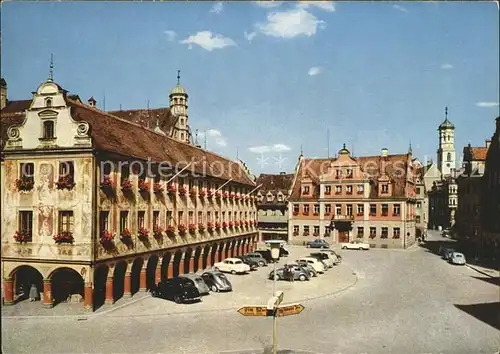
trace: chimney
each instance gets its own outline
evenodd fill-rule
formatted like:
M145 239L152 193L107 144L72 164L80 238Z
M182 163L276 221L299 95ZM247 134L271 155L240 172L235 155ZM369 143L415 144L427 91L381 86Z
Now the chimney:
M486 148L488 149L491 143L491 140L486 140Z
M7 84L4 78L0 78L0 88L1 94L0 109L3 109L5 106L6 108L7 100Z
M92 97L88 99L88 105L92 107L96 107L96 101L93 97L92 95Z
M386 148L382 148L382 151L381 156L386 157L388 156L388 149Z

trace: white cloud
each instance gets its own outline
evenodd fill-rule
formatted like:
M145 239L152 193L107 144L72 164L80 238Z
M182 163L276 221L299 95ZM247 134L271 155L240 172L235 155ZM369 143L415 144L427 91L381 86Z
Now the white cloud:
M245 37L250 43L257 34L258 33L254 32L247 33L245 30L244 35Z
M447 63L442 65L441 64L441 69L452 69L453 67L453 65L451 64Z
M223 10L223 3L221 2L216 2L211 8L209 12L212 13L218 14L222 12Z
M318 20L315 16L301 8L297 8L287 11L270 13L267 17L267 23L263 24L257 24L256 26L260 32L268 36L287 38L291 38L302 35L311 36L316 33L318 26L324 26L324 21Z
M174 41L177 36L176 32L175 32L171 30L165 30L164 33L167 36L167 40L170 41Z
M233 40L227 37L217 34L213 34L209 31L202 31L194 35L189 36L188 38L179 42L184 44L188 44L191 50L193 44L197 45L208 51L211 51L215 49L221 49L230 46L235 46L236 44Z
M408 12L408 10L402 6L398 5L393 5L393 8L402 12Z
M499 106L499 102L480 102L476 103L476 106L481 107L488 108L495 107Z
M227 142L226 138L224 138L222 134L219 130L215 129L208 129L207 131L203 132L198 132L198 138L202 140L205 136L206 133L207 141L212 141L216 144L223 147L227 146Z
M298 5L298 7L306 9L312 6L316 6L316 7L329 12L334 12L335 10L335 6L333 2L331 1L300 1Z
M260 7L265 8L272 8L282 6L280 5L284 2L282 1L273 1L275 0L269 1L264 1L260 0L262 1L255 1L255 4Z
M314 76L320 74L322 70L320 69L322 68L316 67L311 67L308 72L309 77L310 76Z
M256 146L251 147L248 149L250 152L264 154L262 153L277 152L286 152L291 150L292 149L288 146L283 144L276 144L272 145L268 145Z

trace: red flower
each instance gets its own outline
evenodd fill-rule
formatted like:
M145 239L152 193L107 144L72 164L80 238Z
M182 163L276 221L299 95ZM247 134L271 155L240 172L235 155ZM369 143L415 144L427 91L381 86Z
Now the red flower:
M298 216L299 214L299 212L298 211L294 211L293 214L293 216Z
M239 221L235 221L234 223L235 227L239 227L240 226L240 222Z
M160 237L162 236L163 228L159 225L157 225L153 227L153 233L155 237Z
M208 232L209 230L210 232L213 231L214 226L212 222L208 222L207 225Z
M230 198L234 199L236 196L237 195L233 192L231 192L229 196Z
M18 191L29 191L33 189L34 185L34 181L32 177L24 177L20 179L17 179L15 182L15 186Z
M121 183L121 187L123 191L130 191L132 188L132 184L130 180L128 179L123 179L123 181Z
M221 198L222 195L221 192L215 192L216 199L217 198Z
M249 221L247 220L244 221L246 227L247 226L249 225Z
M167 191L169 195L174 195L176 193L176 189L175 185L171 185L173 184L167 186Z
M205 230L205 225L204 227L203 223L199 223L198 226L199 231L202 232Z
M59 177L57 182L55 183L58 189L62 189L66 188L66 189L70 190L76 185L74 184L72 176L67 175L65 176L61 176Z
M229 226L231 229L234 225L235 226L233 222L234 221L229 221Z
M178 228L180 234L185 234L186 230L186 226L184 224L180 224L179 223Z
M215 228L218 229L222 228L221 227L221 223L220 222L216 222L215 224Z
M207 197L210 198L212 198L214 193L212 192L214 191L209 190L207 193Z
M173 234L175 231L175 227L172 225L168 225L166 229L166 232L170 234Z
M224 192L223 194L223 198L225 199L229 198L229 193L228 192Z
M104 230L101 235L101 236L100 240L103 245L108 245L113 243L115 235L114 233L108 230Z
M139 238L143 238L145 239L149 236L149 232L146 228L142 227L138 230L138 236Z
M190 194L192 197L196 196L197 192L196 188L192 187L190 190Z
M66 231L57 234L53 236L53 240L54 240L56 244L66 243L70 243L71 245L74 241L74 238L71 232L66 232Z
M154 183L153 185L153 189L155 193L158 193L163 191L163 186L159 183Z
M225 222L223 222L222 225L223 228L227 228L228 224Z
M187 189L183 186L179 187L179 193L182 197L183 196L187 193Z
M146 180L143 179L139 179L138 183L138 187L141 192L144 192L149 191L150 187L150 184L144 181Z
M201 198L205 197L206 193L204 189L203 189L199 191L199 197Z
M14 235L14 238L16 242L23 243L23 242L26 243L27 241L27 233L23 231L16 231Z
M189 232L191 233L195 233L196 231L197 226L194 224L189 224L188 229L189 227Z
M132 235L129 229L126 228L122 230L120 234L120 238L123 239L131 239Z

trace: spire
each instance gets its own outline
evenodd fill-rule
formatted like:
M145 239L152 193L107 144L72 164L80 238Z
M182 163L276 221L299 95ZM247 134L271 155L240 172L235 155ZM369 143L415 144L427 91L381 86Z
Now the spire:
M180 70L178 70L177 81L177 85L180 86Z
M408 152L410 154L412 154L412 147L411 140L410 140Z
M49 72L49 76L48 81L53 82L53 70L54 66L53 61L53 55L51 52L51 59L49 69L50 69Z
M195 132L195 146L198 146L198 129L196 129Z
M343 147L343 149L346 149L346 144L344 142Z
M447 120L448 114L448 108L449 107L445 106L445 120Z
M303 147L301 143L300 150L300 156L303 156Z

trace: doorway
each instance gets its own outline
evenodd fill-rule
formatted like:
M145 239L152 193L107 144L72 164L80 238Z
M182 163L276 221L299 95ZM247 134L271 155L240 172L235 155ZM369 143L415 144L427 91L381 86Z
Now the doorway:
M349 242L349 231L338 231L338 242L341 243L345 243Z

